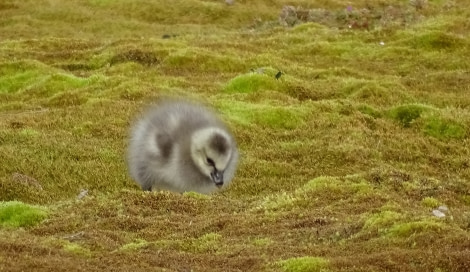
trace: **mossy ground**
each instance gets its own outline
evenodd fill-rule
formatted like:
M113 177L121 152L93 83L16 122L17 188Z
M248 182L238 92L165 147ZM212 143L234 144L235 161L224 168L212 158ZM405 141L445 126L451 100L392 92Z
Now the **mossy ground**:
M59 1L5 0L0 6L0 201L34 209L32 213L17 212L26 220L14 225L10 215L0 229L0 271L12 271L196 271L470 271L470 74L469 1L356 1L352 6L350 1L237 1L230 6L221 1L131 1L85 0ZM233 129L241 150L241 165L229 190L208 197L195 194L143 193L127 175L124 157L129 126L137 113L154 100L166 95L185 96L214 106ZM432 209L444 204L449 210L444 218L433 217ZM287 3L296 8L282 10Z

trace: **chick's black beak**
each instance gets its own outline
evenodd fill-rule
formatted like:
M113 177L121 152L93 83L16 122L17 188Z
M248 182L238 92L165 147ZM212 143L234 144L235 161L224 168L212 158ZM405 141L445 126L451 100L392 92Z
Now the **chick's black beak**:
M223 184L223 171L220 171L215 169L215 170L211 172L211 177L217 187L221 187Z

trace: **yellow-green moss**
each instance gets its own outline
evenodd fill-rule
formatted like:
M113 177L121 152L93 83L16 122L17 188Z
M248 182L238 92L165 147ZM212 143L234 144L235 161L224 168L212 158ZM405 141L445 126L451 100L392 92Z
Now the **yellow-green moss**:
M361 194L366 194L372 191L372 188L370 184L362 180L352 180L347 177L346 178L330 177L325 176L323 177L318 177L312 180L307 183L300 189L296 192L314 192L318 194L325 194L339 197L339 196L348 194L353 195L358 193Z
M278 81L273 77L271 77L265 74L259 74L255 72L241 75L234 78L230 80L226 86L224 87L224 91L228 93L251 93L260 91L265 90L274 90L278 89Z
M466 136L467 132L465 127L461 124L457 122L450 120L445 120L440 118L434 117L430 117L432 118L427 119L423 129L425 134L426 134L441 140L452 139L462 139Z
M208 195L201 194L196 192L185 192L182 194L186 197L191 198L198 200L209 200L211 197Z
M417 221L408 222L404 222L393 225L387 232L387 236L392 237L398 237L402 238L417 234L429 232L436 232L438 233L444 230L446 227L444 223L429 219Z
M87 78L83 78L70 74L57 71L55 68L47 66L41 63L33 62L17 62L13 63L0 64L0 75L5 74L0 77L0 93L4 92L9 93L16 93L21 91L25 91L46 97L64 91L68 91L84 87L96 83L100 80L100 76L94 76Z
M341 81L342 86L341 91L346 95L353 100L374 105L393 105L406 102L410 99L408 94L407 96L405 87L396 82L387 80L380 81L374 80L368 80L352 78L346 78Z
M228 118L245 125L259 125L265 127L277 129L293 129L303 124L303 118L305 115L302 108L287 107L258 104L223 101L218 103L220 109Z
M133 242L129 243L122 246L121 246L120 250L127 251L133 251L138 250L142 248L146 247L150 245L150 243L142 239L137 239Z
M30 90L36 93L43 95L51 95L60 92L68 90L80 88L88 85L92 82L86 78L80 78L70 74L54 73L37 80L39 84L35 85L29 86Z
M91 257L92 255L91 251L89 249L85 248L80 245L76 243L70 242L64 242L63 247L63 248L66 252L73 253L73 254L87 257Z
M30 128L24 128L26 129L22 129L19 133L19 136L24 138L27 139L39 137L38 136L42 134L38 131L34 129Z
M288 210L294 207L295 207L295 203L299 200L297 197L290 193L283 192L283 193L276 195L274 195L266 196L257 208L266 211L271 211L284 210Z
M464 196L460 196L461 201L464 203L466 204L464 205L470 206L470 195L462 195Z
M434 208L438 207L440 203L439 200L436 199L432 197L424 197L421 202L425 207Z
M368 105L362 105L358 107L358 110L362 113L370 116L376 118L378 118L382 116L382 113L374 108Z
M410 44L414 47L418 49L435 50L444 50L457 49L466 44L462 38L451 33L445 33L444 31L440 31L436 30L437 31L425 31L422 33L413 33L410 38L408 42Z
M401 105L394 108L389 111L388 114L390 117L397 121L404 127L410 127L413 121L418 118L425 112L430 110L431 108L427 106L418 104L408 104L404 105Z
M363 229L365 231L376 231L379 233L386 233L389 229L389 228L393 226L404 219L406 217L400 213L386 210L372 215L367 218L364 224Z
M222 235L217 233L208 233L201 236L196 239L191 240L186 243L183 244L183 248L191 252L203 253L204 252L215 252L220 245L222 237Z
M28 227L36 225L46 219L48 215L47 211L43 208L36 206L30 205L17 201L12 201L8 202L0 202L0 226L5 227L10 227L14 228L23 227Z
M273 240L269 238L257 238L252 241L252 242L255 246L260 247L265 247L271 245L273 242Z

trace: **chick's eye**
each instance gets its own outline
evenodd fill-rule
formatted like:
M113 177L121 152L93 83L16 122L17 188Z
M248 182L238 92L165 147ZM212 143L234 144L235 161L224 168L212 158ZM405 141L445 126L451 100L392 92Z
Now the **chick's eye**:
M215 165L214 161L210 158L206 158L208 159L206 160L209 165L214 166Z

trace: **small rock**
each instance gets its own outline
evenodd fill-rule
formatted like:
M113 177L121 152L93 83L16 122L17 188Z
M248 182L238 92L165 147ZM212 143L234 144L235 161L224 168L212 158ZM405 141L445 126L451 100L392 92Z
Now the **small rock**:
M385 44L382 40L379 44L382 46L386 45Z
M83 188L77 197L78 200L82 199L84 197L88 194L88 190L84 189Z
M225 0L225 3L228 5L233 5L235 2L235 0Z
M442 212L445 213L449 211L447 206L441 205L443 206L439 206L437 209Z
M442 218L446 216L444 213L439 210L436 209L432 211L433 215L439 218Z

